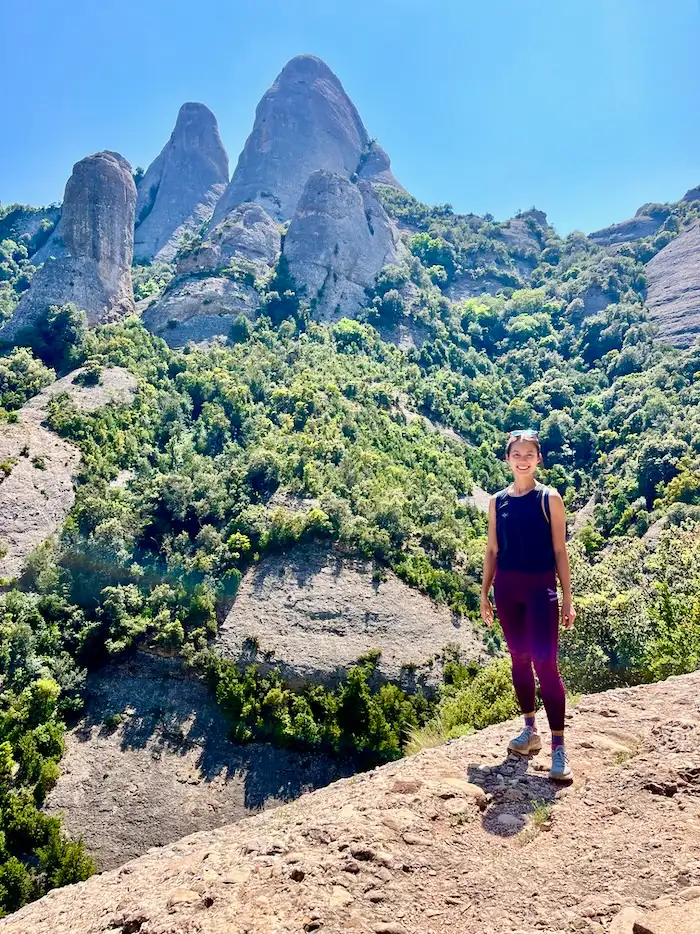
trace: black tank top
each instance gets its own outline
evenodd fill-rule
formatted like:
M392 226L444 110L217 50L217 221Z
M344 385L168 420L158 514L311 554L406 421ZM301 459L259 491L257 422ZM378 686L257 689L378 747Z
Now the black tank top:
M507 488L496 493L496 526L498 546L497 568L532 573L542 573L556 568L551 530L548 489L538 482L533 490L522 496L510 495Z

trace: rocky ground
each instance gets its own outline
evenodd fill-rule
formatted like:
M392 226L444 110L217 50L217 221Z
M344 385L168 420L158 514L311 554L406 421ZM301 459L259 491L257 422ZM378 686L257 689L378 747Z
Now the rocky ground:
M80 456L76 448L60 438L42 424L50 398L60 392L67 392L78 409L85 411L93 410L109 403L129 404L136 390L136 378L123 368L116 367L103 370L100 385L84 387L72 381L82 368L52 383L23 406L16 423L6 423L0 426L0 464L4 465L0 474L0 577L14 578L21 572L30 553L43 541L58 531L74 502L73 479L78 468Z
M570 934L692 934L700 929L700 672L657 684L585 697L569 714L569 745L577 775L571 787L559 787L547 780L548 756L542 753L530 760L504 756L505 744L517 725L513 721L318 790L288 805L148 853L117 870L53 893L0 923L2 934L107 934L185 934L284 934L294 932L385 934Z
M302 793L355 772L352 762L282 750L265 744L235 745L227 740L227 724L207 686L184 673L178 660L138 653L123 664L106 667L89 678L86 711L79 724L67 734L60 779L46 801L46 811L64 814L64 825L72 836L82 837L100 870L114 868L154 847L168 844L187 834L228 824L258 810L288 802Z
M382 651L379 667L382 677L396 680L410 691L420 684L436 684L440 679L442 650L450 643L458 644L467 658L480 658L485 651L470 625L400 580L392 571L384 572L384 579L375 579L375 566L371 560L347 555L315 544L265 558L245 572L234 603L217 636L216 645L224 656L279 668L285 680L295 684L311 681L336 682L360 656L376 647Z

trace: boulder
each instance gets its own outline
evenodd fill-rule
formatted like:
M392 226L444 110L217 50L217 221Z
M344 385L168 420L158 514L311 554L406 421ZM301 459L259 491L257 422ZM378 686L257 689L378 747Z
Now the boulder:
M657 324L660 337L669 343L682 347L690 347L700 333L700 223L695 223L691 228L680 234L646 264L646 273L648 282L647 305L651 320Z
M198 230L210 220L216 203L226 188L229 170L228 157L220 137L216 118L204 104L189 102L181 107L170 139L148 169L138 187L134 257L137 262L171 261L176 253L178 243L184 233Z
M321 168L348 178L363 169L363 178L373 176L393 184L386 153L379 149L360 165L371 141L355 107L336 76L325 63L315 56L301 55L292 59L284 68L258 105L253 129L245 144L229 186L216 207L214 218L215 225L236 205L246 201L259 202L276 219L287 220L291 218L310 175Z
M352 316L367 304L366 290L371 287L383 266L397 262L406 252L396 230L367 182L353 183L344 176L323 170L311 174L292 219L284 245L284 254L289 263L289 269L297 284L305 288L307 298L312 301L316 318L335 321L343 316Z
M0 331L0 340L13 341L20 330L31 325L48 305L72 302L88 313L88 321L92 325L118 319L134 311L131 271L136 190L129 163L119 154L105 151L87 157L76 164L66 186L61 218L56 233L51 239L57 247L55 258L49 258L37 272L12 317Z

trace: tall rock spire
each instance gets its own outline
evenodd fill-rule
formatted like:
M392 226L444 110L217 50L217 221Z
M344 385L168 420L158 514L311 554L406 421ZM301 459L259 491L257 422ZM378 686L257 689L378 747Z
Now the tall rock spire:
M180 109L172 135L161 152L149 167L138 188L134 253L136 261L171 260L176 252L177 243L183 233L198 229L210 220L216 203L228 184L228 157L220 137L215 116L203 103L184 103Z
M354 176L363 165L363 155L368 152L370 139L358 113L339 80L327 65L314 55L300 55L288 62L258 105L253 129L247 140L228 188L216 207L213 223L218 223L234 206L251 200L260 204L277 220L287 220L291 218L310 175L320 169L348 178ZM382 182L390 177L388 157L382 152L381 164ZM371 180L373 161L362 176Z
M136 191L130 164L118 153L104 151L86 157L74 165L73 172L66 185L62 213L57 233L55 254L44 262L11 318L0 331L0 340L13 340L21 329L31 326L48 306L73 302L88 313L89 324L96 324L120 318L134 310L131 272Z

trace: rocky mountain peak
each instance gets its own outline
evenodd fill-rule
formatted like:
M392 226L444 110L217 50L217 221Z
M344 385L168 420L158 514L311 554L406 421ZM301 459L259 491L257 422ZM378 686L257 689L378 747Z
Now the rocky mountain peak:
M253 129L242 152L228 188L217 206L214 217L216 224L237 204L247 201L259 202L275 219L290 220L310 174L321 169L349 178L359 172L371 140L357 111L337 77L323 61L313 55L302 55L294 58L284 67L258 105ZM379 180L398 185L389 171L388 158L382 149L374 174L384 174ZM363 177L372 177L374 162L365 166Z
M136 191L129 162L118 153L104 151L86 157L74 165L73 172L66 185L61 218L55 236L51 238L52 254L34 276L31 286L7 323L0 331L2 340L14 340L20 330L31 325L49 305L73 302L88 313L89 323L95 324L121 317L134 311L131 275Z
M345 315L351 317L367 303L366 289L370 288L384 265L395 263L402 249L397 232L367 183L354 184L345 176L319 169L311 175L300 198L285 240L284 253L289 262L289 269L298 285L303 285L319 319L333 320Z
M183 233L200 227L209 221L217 201L223 192L228 181L228 157L220 137L215 116L203 103L187 102L181 107L170 139L148 169L139 186L136 210L135 257L137 261L171 260L176 252L177 244Z

